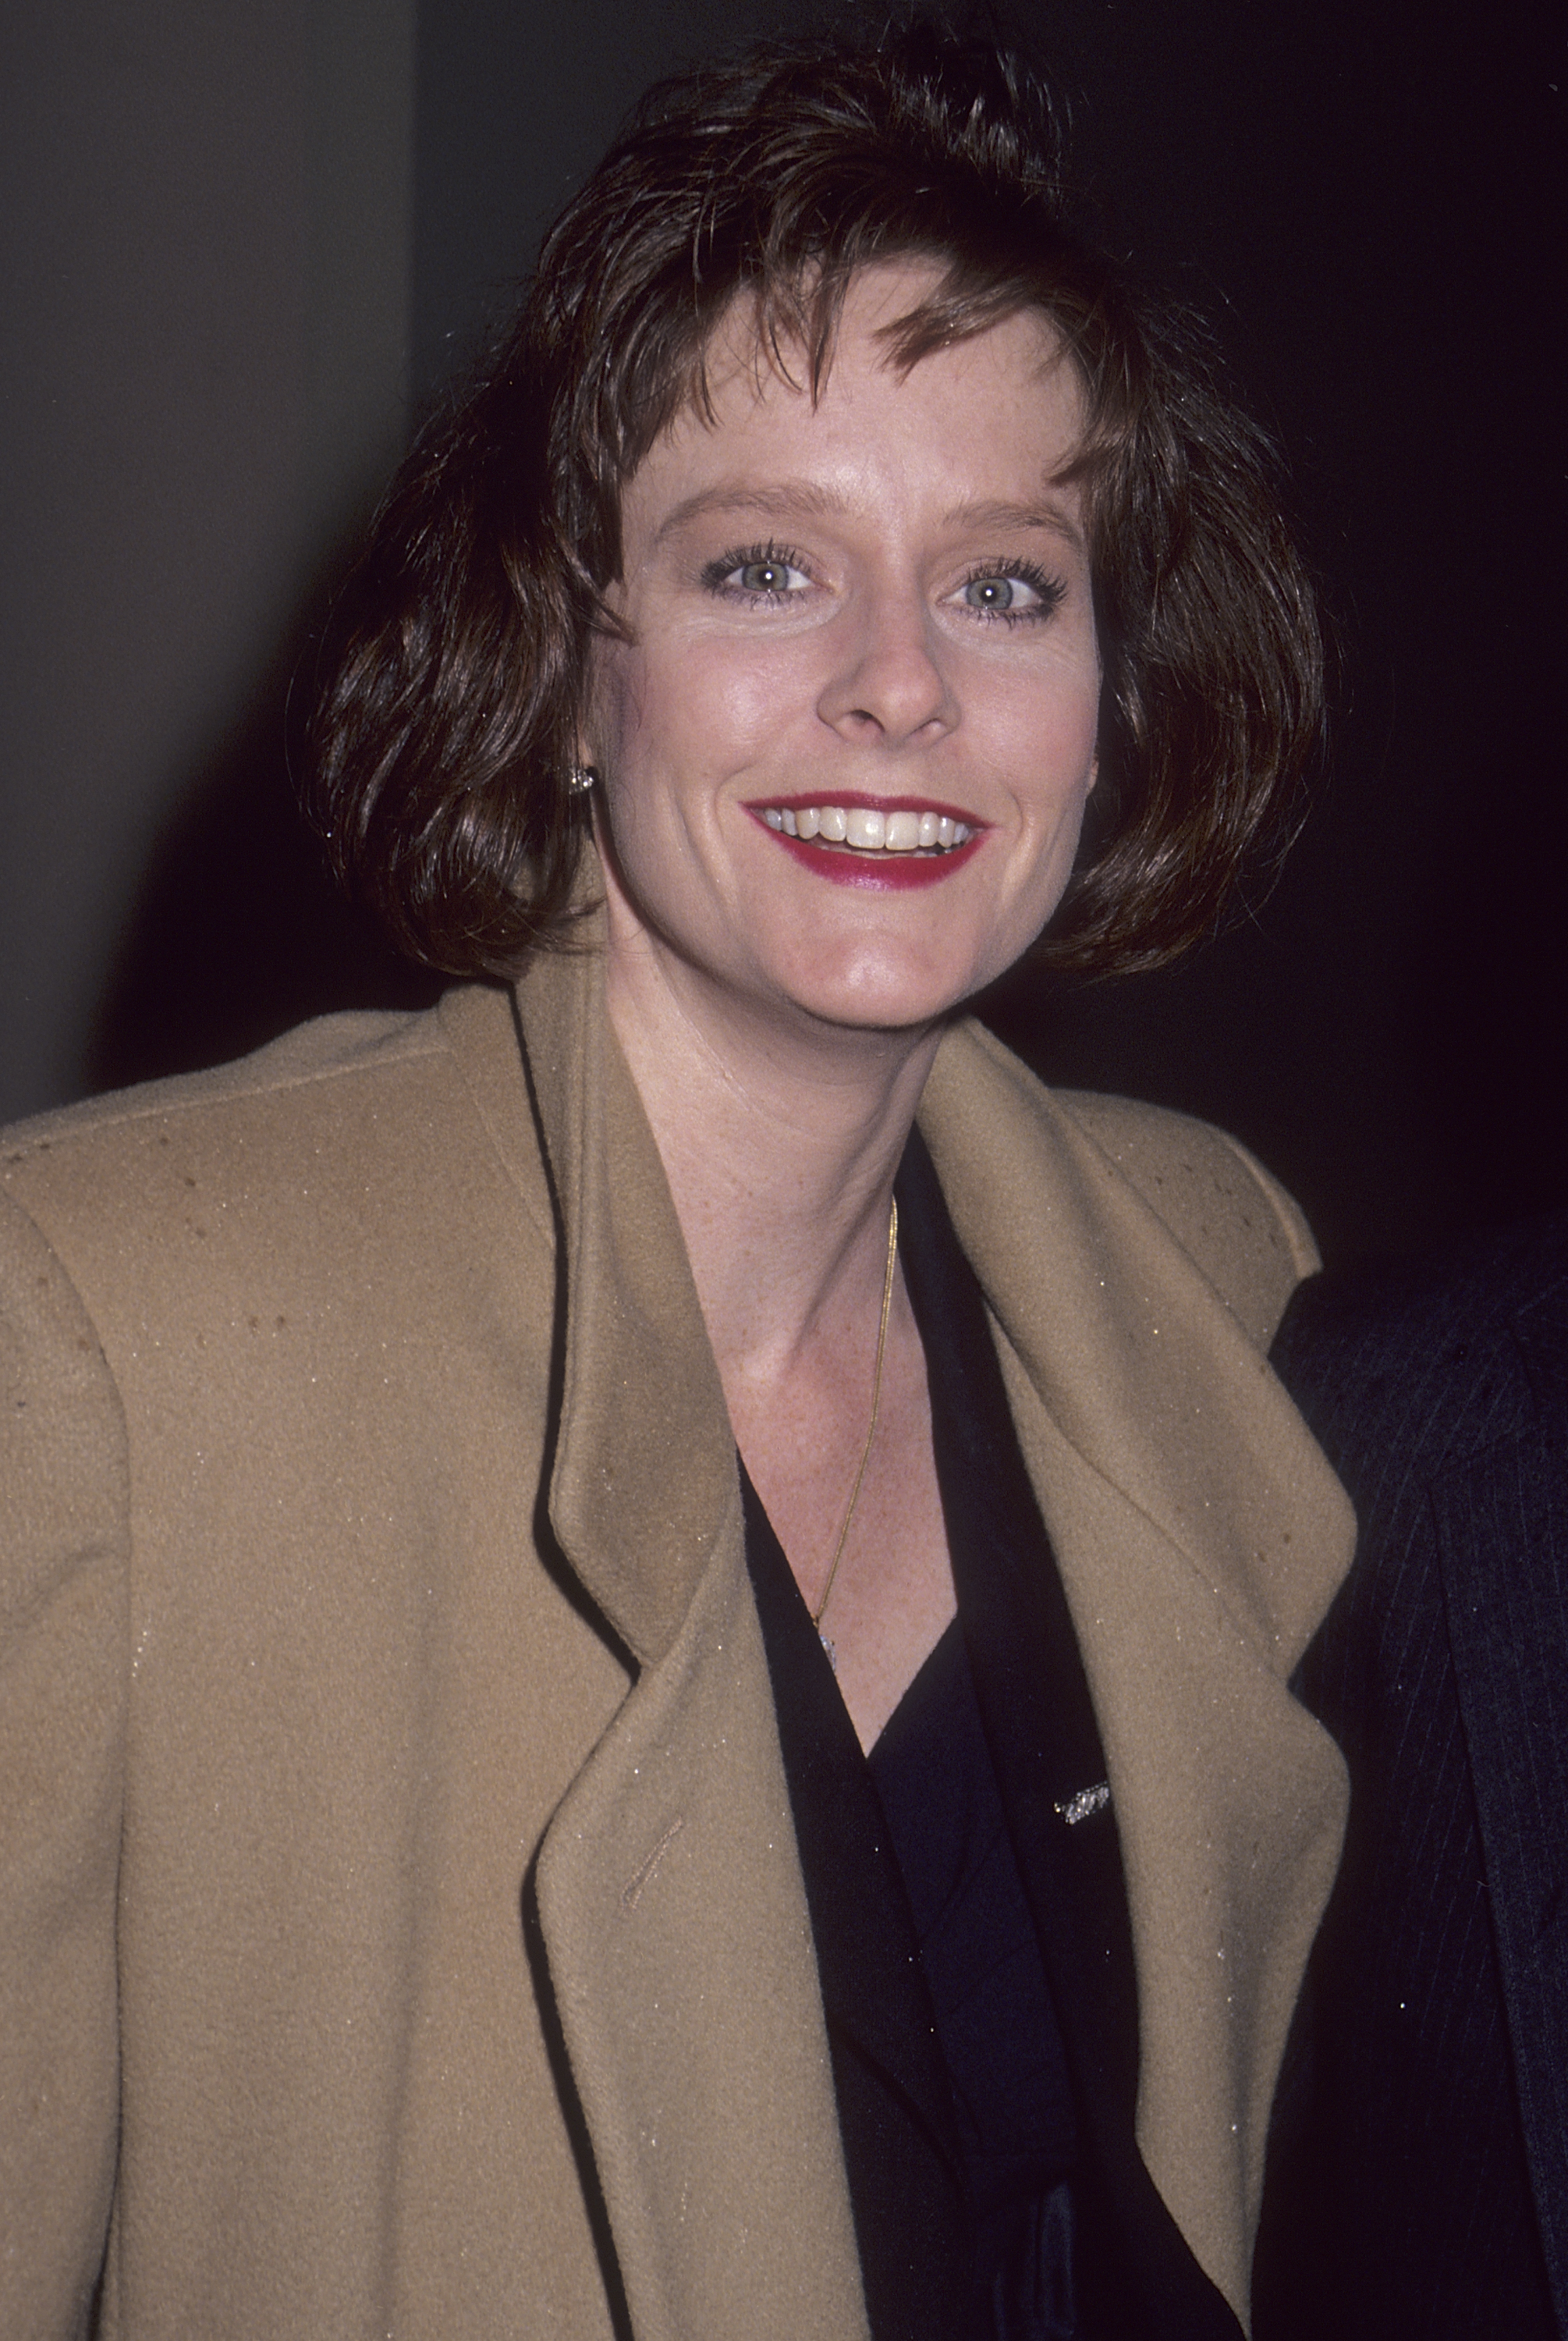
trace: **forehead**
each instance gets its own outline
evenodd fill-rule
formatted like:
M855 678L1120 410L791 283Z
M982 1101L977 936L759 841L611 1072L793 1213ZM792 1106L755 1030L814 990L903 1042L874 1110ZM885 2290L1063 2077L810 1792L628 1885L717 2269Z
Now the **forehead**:
M1014 502L1052 487L1075 516L1079 509L1076 485L1060 478L1082 448L1086 407L1082 381L1054 323L1037 309L1015 312L974 335L942 345L909 365L900 356L898 328L936 290L940 273L932 265L910 264L863 270L849 286L827 365L813 389L807 353L798 343L771 339L752 300L739 296L708 344L702 386L681 406L626 485L622 513L629 533L653 523L677 501L766 502L778 481L791 482L797 496L854 503L924 479L950 484L954 504Z

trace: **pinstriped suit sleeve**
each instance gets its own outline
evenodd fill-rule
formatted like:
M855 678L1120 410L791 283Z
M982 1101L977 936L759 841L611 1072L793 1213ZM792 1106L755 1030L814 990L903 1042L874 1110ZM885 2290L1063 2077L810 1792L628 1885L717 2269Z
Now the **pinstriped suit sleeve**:
M1308 1284L1287 1316L1274 1360L1355 1499L1362 1529L1355 1569L1302 1668L1302 1694L1343 1745L1352 1774L1352 1807L1345 1864L1315 1952L1275 2131L1259 2268L1259 2341L1405 2332L1419 2341L1505 2331L1515 2341L1568 2331L1568 1221L1518 1230L1425 1270Z

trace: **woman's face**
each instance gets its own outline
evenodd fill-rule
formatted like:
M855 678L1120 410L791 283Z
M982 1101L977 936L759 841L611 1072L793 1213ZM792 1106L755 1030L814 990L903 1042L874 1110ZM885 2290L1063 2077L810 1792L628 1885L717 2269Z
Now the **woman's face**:
M840 1026L922 1027L953 1009L1017 959L1056 908L1068 877L1094 767L1100 675L1080 495L1057 479L1079 443L1082 391L1044 319L1021 314L898 374L875 334L931 289L928 267L868 270L851 287L831 368L817 403L764 363L739 320L710 354L714 420L684 411L625 488L623 583L610 595L630 639L600 643L581 750L600 771L611 957L652 953L684 991Z

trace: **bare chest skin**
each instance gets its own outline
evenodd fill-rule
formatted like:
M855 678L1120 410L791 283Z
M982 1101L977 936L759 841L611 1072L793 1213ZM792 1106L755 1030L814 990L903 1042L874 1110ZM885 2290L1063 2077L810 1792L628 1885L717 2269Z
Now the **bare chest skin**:
M932 1450L930 1408L923 1350L900 1280L891 1315L877 1434L820 1629L832 1643L838 1685L863 1749L869 1750L956 1610L951 1570ZM787 1375L764 1381L726 1374L726 1394L739 1447L809 1610L816 1612L826 1586L870 1420L874 1347L862 1322L849 1356L806 1358Z

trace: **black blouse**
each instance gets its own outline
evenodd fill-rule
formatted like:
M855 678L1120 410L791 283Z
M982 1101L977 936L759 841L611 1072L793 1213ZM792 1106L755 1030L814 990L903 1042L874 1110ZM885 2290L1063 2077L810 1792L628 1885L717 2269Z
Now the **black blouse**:
M998 2341L1076 2341L1072 2256L1073 2179L1078 2159L1076 2115L1061 2035L984 1733L961 1630L956 1619L943 1634L869 1754L869 1767L908 1899L938 2045L947 2068L964 2181L970 2267L968 2324Z
M1059 1579L1012 1424L980 1293L954 1236L929 1159L917 1132L898 1179L901 1260L927 1356L937 1469L959 1611L867 1759L766 1512L743 1473L749 1566L763 1630L812 1927L868 2307L876 2341L1238 2341L1236 2320L1190 2255L1138 2157L1133 2133L1136 2080L1136 1997L1125 1891L1098 1734Z

